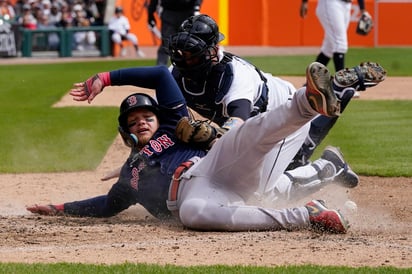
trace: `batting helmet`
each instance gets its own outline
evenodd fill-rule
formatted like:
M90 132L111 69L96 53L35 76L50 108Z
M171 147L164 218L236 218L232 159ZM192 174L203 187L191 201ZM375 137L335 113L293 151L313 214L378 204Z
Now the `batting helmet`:
M127 122L127 118L128 114L135 110L140 108L144 108L149 110L156 114L157 114L159 110L158 107L158 103L150 96L146 94L142 93L136 93L131 95L130 95L123 100L120 106L120 114L118 118L119 125L118 128L119 132L121 135L125 144L130 147L136 146L137 142L137 137L130 133Z
M199 15L191 16L183 22L179 28L179 32L187 32L191 34L195 35L204 41L205 41L208 46L214 46L224 39L224 35L220 32L217 23L208 15L201 14Z

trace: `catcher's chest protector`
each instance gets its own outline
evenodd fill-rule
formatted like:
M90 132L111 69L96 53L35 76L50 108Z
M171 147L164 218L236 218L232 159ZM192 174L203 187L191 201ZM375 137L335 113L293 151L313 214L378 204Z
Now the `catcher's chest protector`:
M213 66L212 70L208 76L205 82L199 83L183 78L177 70L178 69L173 69L172 73L183 93L189 107L193 109L203 116L218 123L223 115L221 102L223 98L227 93L233 81L233 69L230 63L232 56L224 54L226 55L219 64Z

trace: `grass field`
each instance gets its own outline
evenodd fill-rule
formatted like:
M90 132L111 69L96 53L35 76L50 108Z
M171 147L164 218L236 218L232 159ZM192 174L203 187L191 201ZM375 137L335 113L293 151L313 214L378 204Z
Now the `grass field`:
M68 90L74 82L82 81L97 72L133 66L150 66L154 61L127 61L102 61L58 64L18 65L0 66L0 72L3 79L0 83L0 106L2 117L0 124L3 134L0 144L3 149L0 159L0 172L48 172L90 170L96 168L117 133L117 122L118 108L111 107L82 108L78 107L56 108L52 107ZM348 159L360 174L386 176L412 176L412 171L407 164L412 151L409 139L412 130L409 125L412 117L412 101L397 102L353 101L324 143L338 144L350 155ZM361 56L366 56L363 60L375 60L383 65L389 71L389 75L412 75L412 60L403 57L412 53L410 49L353 49L348 55L347 64L356 64ZM246 57L264 70L279 75L303 75L307 63L312 60L314 56L275 56L271 57ZM86 146L87 151L83 153Z
M90 108L70 107L57 109L52 107L68 90L73 82L81 81L97 72L133 66L149 66L154 61L124 61L107 61L33 65L14 65L0 66L1 79L0 84L0 109L1 113L0 126L2 130L0 162L0 173L50 172L92 170L98 165L117 134L117 123L118 107L98 107ZM412 131L410 124L412 119L412 101L353 101L347 109L344 115L324 142L338 144L344 149L353 168L363 175L394 176L402 176L411 177L410 160L412 153L410 138ZM186 268L171 266L166 267L128 264L117 266L95 266L71 264L34 265L14 264L0 264L0 272L5 273L185 273L371 273L410 273L410 271L384 267L375 269L368 268L318 267L314 266L298 267L260 268L252 267L200 267ZM405 56L412 56L412 49L407 48L375 49L350 49L347 58L347 65L352 66L363 60L372 60L381 63L388 71L388 76L412 76L412 59ZM303 75L306 65L314 60L314 56L300 56L246 57L265 71L278 75Z
M182 273L199 274L264 274L270 273L275 274L338 274L342 273L349 274L378 274L401 273L410 273L409 269L399 269L391 267L372 268L368 267L357 268L341 267L328 267L308 266L304 267L298 266L270 267L234 266L225 266L221 265L215 266L205 266L183 267L169 265L163 266L141 264L137 265L128 263L114 266L78 264L58 263L60 264L33 264L29 265L15 264L0 264L0 271L3 273L25 274L26 273L41 273L46 274L59 273L63 273L67 274L74 273L101 274L108 273L140 273L163 274L178 274Z

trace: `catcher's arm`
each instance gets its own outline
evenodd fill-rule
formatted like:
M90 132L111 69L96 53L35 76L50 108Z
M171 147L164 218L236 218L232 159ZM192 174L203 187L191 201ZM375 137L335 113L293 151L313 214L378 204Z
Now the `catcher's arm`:
M106 86L111 86L110 72L103 72L95 75L91 77L84 82L78 83L74 83L72 88L69 93L73 98L73 100L78 101L83 101L87 100L89 104Z
M220 127L215 127L216 131L216 138L211 142L210 147L221 137L228 131L233 128L239 126L244 123L244 120L240 119L242 118L235 117L231 117Z
M222 126L221 129L225 131L225 132L235 127L242 125L244 122L245 121L240 118L236 117L231 117L227 119Z

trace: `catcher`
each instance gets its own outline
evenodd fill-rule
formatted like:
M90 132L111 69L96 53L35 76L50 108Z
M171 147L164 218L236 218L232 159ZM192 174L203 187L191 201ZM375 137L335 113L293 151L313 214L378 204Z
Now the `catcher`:
M265 155L273 145L298 130L319 113L331 116L339 115L340 103L331 89L330 76L327 68L318 63L312 63L307 70L307 86L300 89L288 100L276 108L247 120L242 126L234 128L220 138L205 157L205 150L197 149L178 140L175 133L181 119L187 117L189 113L182 93L165 66L136 68L133 77L136 84L141 87L155 89L158 102L146 94L132 94L123 101L120 108L119 123L119 130L126 144L131 146L131 154L123 166L120 178L113 186L108 194L85 200L57 205L40 206L36 205L26 208L33 213L53 215L62 214L81 216L107 217L112 216L136 203L142 204L150 213L159 218L167 218L175 214L184 226L191 229L233 231L297 229L315 229L336 233L345 233L348 227L347 223L338 211L328 209L322 201L314 200L300 207L278 209L248 204L248 200L258 188ZM85 83L76 83L70 93L75 100L91 102L102 90L104 86L120 84L115 80L119 71L102 73L88 79ZM288 162L294 156L291 154L283 161ZM272 176L282 176L282 171Z
M180 87L189 107L226 130L236 127L255 115L277 107L278 105L291 98L296 89L291 83L264 72L245 60L231 53L222 51L219 46L219 42L224 39L215 21L209 16L203 15L193 16L183 22L178 33L170 37L169 51L172 65L169 69ZM316 148L326 136L339 117L327 117L323 115L317 117L294 134L275 144L270 153L266 157L261 193L267 193L272 190L273 184L266 183L271 181L271 172L275 170L284 170L289 164L289 170L309 164L309 159ZM385 79L386 71L378 64L370 62L365 62L353 68L341 70L336 73L332 82L334 91L341 101L341 111L343 111L356 90L364 90L368 87L374 86ZM292 163L285 163L278 160L283 153L296 153ZM347 176L345 186L353 187L358 184L357 178ZM287 174L296 180L292 171Z

